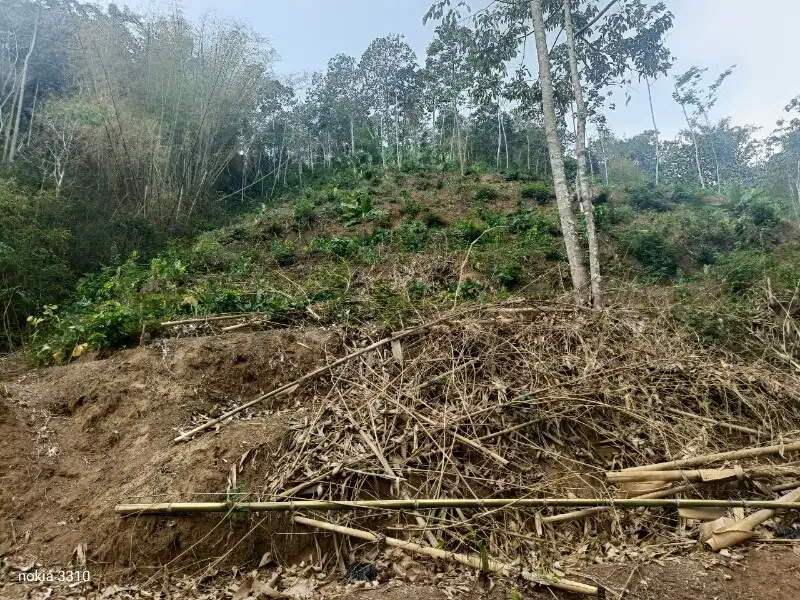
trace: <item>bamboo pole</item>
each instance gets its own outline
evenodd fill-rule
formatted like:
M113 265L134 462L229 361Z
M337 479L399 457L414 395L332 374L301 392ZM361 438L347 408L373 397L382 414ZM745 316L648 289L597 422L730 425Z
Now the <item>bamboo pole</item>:
M572 521L578 519L613 510L614 507L606 506L601 506L555 515L540 518L541 522L549 524ZM677 494L695 490L697 486L694 484L687 484L641 495L639 498L644 499L653 499L666 498Z
M601 507L637 508L642 507L740 507L744 508L800 510L800 501L725 500L719 499L652 499L644 498L622 499L600 498L525 498L521 499L438 499L345 501L341 502L308 500L300 501L230 503L226 502L180 503L122 504L115 506L116 513L123 515L194 513L240 511L264 512L308 510L329 511L377 510L409 510L451 508L475 509L492 508Z
M685 470L620 471L606 472L607 482L614 483L662 481L720 481L736 479L742 477L778 477L800 474L800 469L796 466L787 466L785 467L773 467L746 469L740 467L725 469Z
M219 315L203 317L198 317L189 319L164 322L159 324L164 327L200 323L220 321L251 317L266 316L268 314L261 312L252 312L248 313L243 313L227 315Z
M295 516L293 520L298 524L355 537L369 542L384 543L388 546L394 547L435 558L456 562L474 569L482 570L486 565L490 571L506 576L513 571L511 566L492 559L483 560L480 556L460 554L435 548L430 548L411 542L389 537L379 536L367 531L337 525L300 516ZM544 579L536 577L533 582L543 585L570 592L594 596L598 596L598 588L593 586L565 579Z
M267 399L285 394L291 393L300 385L338 366L389 343L428 329L438 323L452 318L452 316L443 317L426 324L399 332L326 365L306 374L292 382L284 385L253 400L238 406L218 417L210 420L195 428L174 438L174 442L186 441L194 435L222 422L238 413Z
M623 471L654 471L669 470L675 468L690 467L728 460L735 460L792 452L800 451L800 442L792 442L794 443L778 444L770 446L750 448L732 451L681 459L648 465L642 465L625 469Z

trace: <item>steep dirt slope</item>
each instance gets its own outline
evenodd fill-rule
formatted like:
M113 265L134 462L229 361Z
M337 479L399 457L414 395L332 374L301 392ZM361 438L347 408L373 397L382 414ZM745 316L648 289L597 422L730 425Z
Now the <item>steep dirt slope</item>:
M0 417L0 511L4 525L0 530L0 549L24 544L24 550L56 564L66 564L76 547L86 543L88 560L107 568L159 566L196 544L183 560L196 560L198 556L217 557L228 543L250 529L248 519L214 518L171 520L121 520L112 509L123 498L210 500L192 493L226 493L231 466L242 461L236 490L255 489L264 482L259 470L279 448L284 434L283 417L292 407L266 404L255 408L247 422L239 422L189 444L173 445L172 437L195 421L220 414L225 407L250 399L323 363L326 349L335 351L337 337L324 330L272 332L162 341L151 346L120 352L103 361L86 357L69 366L34 372L0 384ZM271 537L264 527L237 547L230 561L251 559L254 546L268 546ZM302 391L289 402L301 402L306 391Z

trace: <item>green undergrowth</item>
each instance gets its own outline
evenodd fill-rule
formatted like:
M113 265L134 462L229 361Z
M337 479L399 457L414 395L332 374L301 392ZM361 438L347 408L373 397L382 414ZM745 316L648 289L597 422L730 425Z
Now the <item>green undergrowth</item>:
M163 333L160 322L225 313L261 312L276 326L337 323L345 325L375 324L388 330L419 320L427 313L461 302L487 302L512 294L542 299L562 294L569 286L568 271L552 183L531 176L470 173L466 178L446 173L374 173L359 180L348 178L304 189L268 204L222 229L207 232L190 242L176 242L147 262L134 253L79 281L67 303L46 306L29 318L32 351L41 363L66 362L88 350L125 347ZM604 274L612 290L621 282L669 291L674 319L705 343L737 346L768 280L776 295L791 296L800 282L800 253L795 224L787 222L780 204L759 194L743 194L711 203L702 191L640 184L623 188L600 188L595 208ZM585 240L586 227L580 214L577 219L578 234Z

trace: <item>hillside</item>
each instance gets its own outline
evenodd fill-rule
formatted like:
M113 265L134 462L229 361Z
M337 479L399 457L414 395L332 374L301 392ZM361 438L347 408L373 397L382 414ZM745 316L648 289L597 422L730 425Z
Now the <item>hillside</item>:
M476 174L465 176L437 173L380 175L368 173L366 179L340 178L320 187L306 188L242 217L232 225L202 234L195 242L176 243L143 265L135 255L79 282L72 301L36 317L36 353L43 362L64 362L86 350L121 347L177 331L160 327L162 322L241 313L248 317L218 325L285 326L303 324L401 328L447 306L515 297L533 300L553 300L567 295L570 287L552 188L546 181L519 181L520 175ZM776 315L764 310L768 284L776 299L789 302L800 279L798 225L781 217L781 206L766 198L739 193L727 198L695 190L638 184L599 190L596 212L602 260L610 301L620 306L656 306L707 343L756 351L753 322L777 323Z

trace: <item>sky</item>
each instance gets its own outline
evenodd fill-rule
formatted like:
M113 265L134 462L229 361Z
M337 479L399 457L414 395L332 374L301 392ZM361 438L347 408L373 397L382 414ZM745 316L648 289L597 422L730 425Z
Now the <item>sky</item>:
M720 89L720 99L712 114L713 118L732 117L735 124L751 124L762 128L762 134L769 134L790 100L800 94L800 69L797 47L800 0L663 0L676 17L667 45L678 60L669 76L655 83L653 89L656 118L660 130L667 137L673 137L684 124L681 111L671 98L673 77L693 65L708 67L708 83L732 64L738 66ZM433 0L224 0L183 0L179 3L193 20L209 15L243 21L269 40L281 57L276 72L285 74L324 70L329 59L339 52L359 57L373 39L395 33L402 34L423 62L426 47L433 34L435 23L422 24L422 19ZM610 127L617 135L632 135L653 127L644 84L628 89L632 99L626 107L622 91L616 97L617 110L606 113ZM135 9L167 9L173 4L171 0L120 0L118 4L125 4ZM474 9L485 7L492 0L469 0Z

